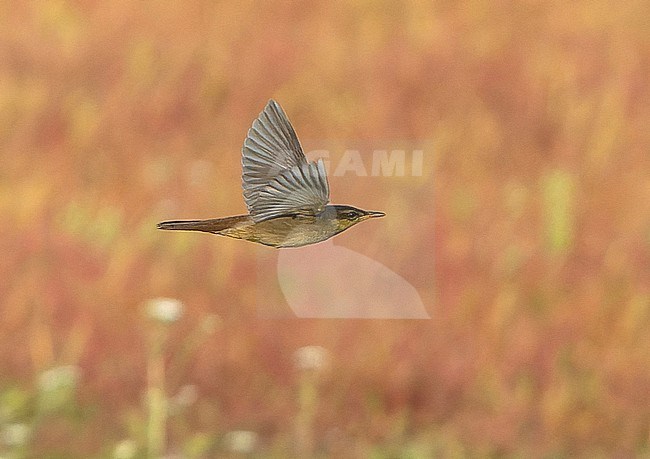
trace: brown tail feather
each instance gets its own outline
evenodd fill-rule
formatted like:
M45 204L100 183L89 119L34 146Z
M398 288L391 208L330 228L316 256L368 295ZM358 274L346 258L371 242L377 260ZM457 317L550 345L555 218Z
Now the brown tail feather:
M204 232L217 233L223 230L234 226L245 221L250 218L248 215L243 215L237 216L223 218L204 220L189 220L167 221L156 224L158 229L167 230L201 231Z

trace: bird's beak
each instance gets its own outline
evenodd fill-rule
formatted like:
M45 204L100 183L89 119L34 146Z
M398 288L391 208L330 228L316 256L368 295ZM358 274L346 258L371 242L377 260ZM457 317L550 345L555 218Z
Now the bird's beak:
M373 218L386 216L384 212L376 211L370 211L366 212L366 218Z

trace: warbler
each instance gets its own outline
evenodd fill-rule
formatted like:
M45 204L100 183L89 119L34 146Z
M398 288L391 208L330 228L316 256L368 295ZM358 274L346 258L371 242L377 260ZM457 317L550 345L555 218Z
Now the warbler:
M242 239L278 248L303 246L320 242L330 238L360 222L371 218L384 216L384 212L368 211L345 205L329 205L329 186L323 161L308 162L293 128L282 108L275 100L270 100L248 131L242 150L243 181L243 195L249 214L205 220L178 220L158 223L157 228L164 230L179 230L207 232L238 239Z

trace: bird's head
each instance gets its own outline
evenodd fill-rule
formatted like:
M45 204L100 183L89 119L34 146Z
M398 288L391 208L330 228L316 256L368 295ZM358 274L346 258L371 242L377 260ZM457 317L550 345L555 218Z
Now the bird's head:
M363 221L372 218L385 216L386 213L374 211L367 211L344 205L337 205L333 206L336 213L336 218L338 226L341 231Z

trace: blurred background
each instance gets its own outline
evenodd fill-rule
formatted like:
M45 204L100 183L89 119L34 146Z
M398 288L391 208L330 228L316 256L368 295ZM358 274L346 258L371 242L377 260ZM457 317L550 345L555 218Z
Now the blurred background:
M643 1L513 2L484 3L365 1L354 2L46 1L0 3L0 452L3 457L377 457L647 457L650 453L650 122L650 6ZM341 143L397 139L434 145L425 154L423 176L410 194L408 178L337 177L332 184L332 201L388 212L386 219L361 225L337 237L335 243L365 253L414 283L432 320L344 320L266 319L259 317L258 249L251 244L210 235L156 232L156 221L173 218L204 218L242 214L240 149L248 127L271 96L281 102L302 139L332 139Z

